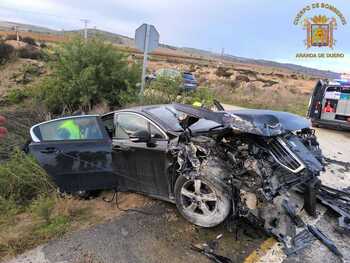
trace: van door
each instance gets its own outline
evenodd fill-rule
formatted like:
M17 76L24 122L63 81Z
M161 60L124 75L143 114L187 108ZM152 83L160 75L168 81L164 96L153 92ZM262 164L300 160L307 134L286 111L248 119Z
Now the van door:
M99 117L90 115L83 115L53 120L36 125L31 128L31 132L32 142L29 146L29 151L46 171L61 190L68 192L72 192L82 190L87 190L110 189L115 188L117 180L116 176L112 171L112 143Z
M318 81L318 82L315 87L311 99L310 97L310 102L308 111L307 116L312 119L320 119L320 118L322 111L322 101L325 89L325 86L322 81Z

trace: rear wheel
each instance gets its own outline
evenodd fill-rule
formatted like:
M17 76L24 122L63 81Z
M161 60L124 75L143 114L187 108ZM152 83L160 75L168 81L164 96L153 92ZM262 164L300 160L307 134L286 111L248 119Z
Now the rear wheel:
M320 127L319 124L313 121L311 121L311 126L315 128L319 128Z
M176 204L179 211L187 220L194 224L204 227L213 227L223 222L229 214L231 205L229 197L222 186L218 183L214 181L204 177L193 179L187 179L183 176L179 176L175 185L175 192Z

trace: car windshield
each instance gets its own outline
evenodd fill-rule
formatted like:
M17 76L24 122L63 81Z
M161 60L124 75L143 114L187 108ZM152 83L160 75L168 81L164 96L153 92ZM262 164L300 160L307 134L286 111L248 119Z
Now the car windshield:
M147 112L153 115L160 120L165 123L174 131L181 131L183 130L179 123L178 117L180 113L173 107L170 105L166 105L168 106L163 106L151 108L147 109Z

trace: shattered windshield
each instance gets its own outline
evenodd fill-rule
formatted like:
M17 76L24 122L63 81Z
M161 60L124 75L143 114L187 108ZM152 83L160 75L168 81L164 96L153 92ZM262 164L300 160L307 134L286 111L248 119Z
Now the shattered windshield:
M174 131L181 131L183 130L179 123L179 119L178 119L181 114L173 107L169 105L168 106L164 106L151 108L147 109L147 112L153 115L160 120L165 123Z

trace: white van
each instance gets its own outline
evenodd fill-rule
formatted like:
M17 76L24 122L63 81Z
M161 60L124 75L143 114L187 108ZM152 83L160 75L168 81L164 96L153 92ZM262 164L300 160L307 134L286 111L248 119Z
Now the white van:
M314 89L310 102L308 112L308 116L311 120L313 126L317 127L320 126L324 126L348 129L350 129L350 80L319 80Z

